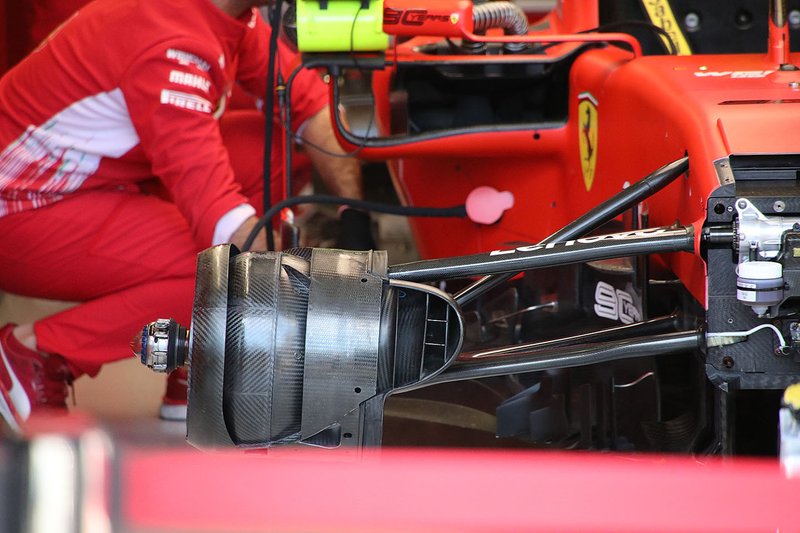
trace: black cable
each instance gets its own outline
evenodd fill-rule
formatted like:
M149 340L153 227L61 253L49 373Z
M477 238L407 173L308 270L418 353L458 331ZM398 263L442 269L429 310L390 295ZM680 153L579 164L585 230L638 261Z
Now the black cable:
M636 27L650 30L658 36L664 37L669 42L669 47L662 39L658 39L666 52L671 55L678 55L678 50L677 46L670 35L662 28L650 22L637 20L622 20L608 23L597 27L577 32L577 34L600 33L619 31L623 28L628 27ZM547 43L537 46L536 49L539 52L564 43L555 42L557 43Z
M464 205L440 208L434 207L419 207L392 205L368 201L325 195L309 195L290 198L277 203L270 208L259 220L248 236L243 246L243 251L249 250L260 230L267 227L267 233L271 233L271 221L282 209L296 205L309 203L331 205L346 205L352 208L389 214L405 216L449 218L466 218L466 209Z
M589 33L596 32L600 33L607 32L616 31L623 28L630 27L636 27L653 31L658 36L663 37L669 43L668 47L662 38L658 40L669 55L678 55L678 47L668 32L662 28L650 22L637 20L624 20L605 24L593 29L580 32L581 33Z
M265 134L263 164L263 206L266 213L271 207L271 150L274 122L274 99L275 71L277 51L283 0L276 0L269 13L269 19L271 30L267 71L267 93L265 97ZM270 249L274 248L274 238L271 231L267 231L267 242Z
M363 143L351 152L335 153L307 140L293 130L291 122L291 88L296 75L305 67L301 64L293 70L284 87L282 79L278 81L282 88L280 104L282 125L285 132L284 163L285 183L287 199L293 197L292 169L293 149L293 143L298 142L302 143L305 147L313 149L328 156L338 158L350 158L358 154L365 146L374 122L374 111L371 113ZM364 6L360 5L354 15L350 30L350 54L356 69L363 74L364 70L359 64L354 49L354 36L357 19ZM268 250L274 250L274 242L268 242ZM331 83L338 83L338 78L331 76ZM265 214L268 208L265 206Z
M369 133L373 125L375 116L374 109L375 103L373 94L372 107L373 111L370 113L370 117L365 134L361 143L357 145L355 149L350 152L338 154L329 151L321 147L302 139L303 143L316 150L324 154L335 157L352 157L356 155L365 148L369 138ZM350 48L349 53L356 70L363 76L366 70L359 62L355 49L354 36L357 19L363 8L363 4L358 7L353 19L350 30ZM338 75L331 75L331 83L338 83ZM338 114L338 108L334 112Z
M374 124L374 112L370 114L370 118L366 128L366 135L360 139L363 141L352 151L339 153L332 152L318 145L307 140L301 135L297 134L292 128L290 123L291 109L291 105L287 97L286 116L283 120L283 126L285 130L291 138L293 142L299 142L306 146L331 157L342 158L350 158L355 156L366 147L366 144L369 139L368 135ZM285 87L289 89L293 80L293 76L290 76L290 80ZM332 77L332 83L335 83L337 78ZM295 72L303 68L301 65Z
M284 115L282 125L287 133L290 140L294 142L299 142L324 154L338 158L349 158L356 155L365 148L369 138L368 136L362 137L362 141L353 151L338 153L332 152L320 146L306 140L303 136L296 133L291 126L291 101L287 96L284 111ZM286 92L289 93L296 74L306 67L299 65L292 73L289 77L285 87ZM367 135L371 131L374 124L375 113L372 112L366 129ZM335 83L337 78L332 76L331 83Z

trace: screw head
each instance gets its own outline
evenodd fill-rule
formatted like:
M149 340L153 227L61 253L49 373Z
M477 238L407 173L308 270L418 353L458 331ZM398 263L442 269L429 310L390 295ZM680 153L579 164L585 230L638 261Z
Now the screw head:
M778 213L780 213L784 211L786 207L785 203L783 201L779 200L774 202L773 207L774 211Z
M700 26L700 16L695 12L690 12L686 14L684 21L684 25L687 31L697 31Z
M750 28L752 24L753 18L752 14L748 10L741 9L736 13L735 18L735 22L737 26L740 30L745 30Z
M797 29L800 25L800 10L794 9L789 11L788 16L788 21L790 25L793 29Z

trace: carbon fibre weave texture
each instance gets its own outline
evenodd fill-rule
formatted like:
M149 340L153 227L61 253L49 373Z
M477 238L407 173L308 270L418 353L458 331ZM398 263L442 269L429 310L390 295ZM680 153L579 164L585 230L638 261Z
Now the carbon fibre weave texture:
M277 290L280 255L249 252L235 256L230 267L225 362L224 399L223 405L226 424L234 443L241 445L257 444L269 438L272 418L272 390L274 377L274 357Z
M311 278L305 346L304 378L301 433L304 438L309 437L342 419L343 415L358 408L360 403L375 394L377 377L382 293L386 270L386 252L356 252L337 250L313 249L311 263Z
M221 245L206 250L197 256L197 273L190 342L190 361L187 424L187 442L202 448L230 447L233 443L228 433L223 416L223 390L225 335L228 300L228 267L231 250L230 245Z
M302 409L303 375L309 280L309 264L306 260L284 253L281 258L281 269L279 273L274 370L275 378L272 391L273 415L270 441L277 442L299 438Z

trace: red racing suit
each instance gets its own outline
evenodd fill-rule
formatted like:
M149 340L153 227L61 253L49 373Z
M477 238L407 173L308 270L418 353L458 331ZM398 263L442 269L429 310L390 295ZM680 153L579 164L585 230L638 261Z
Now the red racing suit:
M241 140L243 128L219 123L235 81L253 95L265 95L269 29L253 9L240 20L227 16L208 0L96 0L81 10L0 82L0 288L20 294L83 302L76 307L35 323L39 349L64 355L77 373L96 373L102 363L128 356L127 341L143 324L163 315L189 322L196 252L211 245L219 219L243 203L260 207L260 153L236 154L243 147L226 145L225 129ZM293 130L327 105L327 90L315 72L303 70L297 76L291 96ZM157 177L168 191L170 201L143 193L142 184ZM296 56L283 47L279 51L279 64L285 80L297 64Z

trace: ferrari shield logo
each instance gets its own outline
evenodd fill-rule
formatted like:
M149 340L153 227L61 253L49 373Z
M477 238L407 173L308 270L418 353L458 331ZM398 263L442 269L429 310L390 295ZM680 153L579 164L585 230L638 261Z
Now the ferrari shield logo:
M582 174L587 192L591 189L595 174L597 154L598 128L598 120L597 101L590 93L586 92L579 95L578 115L579 135L579 144Z

